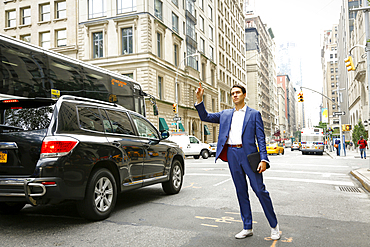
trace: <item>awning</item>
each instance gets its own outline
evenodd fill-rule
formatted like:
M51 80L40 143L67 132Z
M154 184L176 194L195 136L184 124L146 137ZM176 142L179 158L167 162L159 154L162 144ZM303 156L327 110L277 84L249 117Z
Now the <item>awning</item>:
M168 126L164 118L159 118L159 131L169 130Z
M181 122L179 124L179 129L181 129L182 131L186 131L185 130Z
M210 135L210 132L207 126L208 125L204 125L204 134L206 135Z

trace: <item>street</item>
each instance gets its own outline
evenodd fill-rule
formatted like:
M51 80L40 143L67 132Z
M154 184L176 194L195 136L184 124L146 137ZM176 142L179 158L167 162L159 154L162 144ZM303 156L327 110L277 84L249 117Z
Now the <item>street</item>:
M226 163L219 161L214 164L214 158L196 160L192 158L186 158L184 185L179 194L172 196L165 195L160 185L152 186L122 194L119 197L113 214L106 220L98 222L89 222L79 216L73 203L65 203L55 206L25 207L18 216L0 215L0 236L3 246L181 246L352 246L370 246L370 193L363 189L360 183L349 174L351 170L368 166L368 161L349 157L338 161L326 155L308 155L302 156L301 152L285 149L285 155L269 156L271 168L264 173L265 184L272 198L282 234L281 239L276 241L269 240L270 228L257 198L250 189L250 195L254 224L254 235L245 239L236 240L233 236L242 229L238 204L233 183Z

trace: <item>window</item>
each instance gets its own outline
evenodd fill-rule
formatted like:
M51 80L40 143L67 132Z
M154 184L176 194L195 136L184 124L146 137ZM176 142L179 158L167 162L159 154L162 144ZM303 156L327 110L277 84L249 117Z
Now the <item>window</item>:
M161 57L161 40L162 38L160 33L158 31L157 33L157 56L160 57Z
M211 21L213 21L213 11L211 6L209 4L208 7L208 16Z
M22 15L22 25L27 25L31 24L31 9L32 8L29 7L21 9Z
M40 46L44 48L49 49L51 44L49 43L51 43L50 40L50 32L43 32L45 33L41 33L40 36Z
M213 29L210 25L209 28L209 36L210 40L214 41L213 40Z
M334 76L332 74L331 79L332 80L334 80Z
M199 5L200 9L204 10L204 0L199 0Z
M31 35L29 34L25 35L20 36L20 38L21 40L26 42L31 43Z
M162 98L162 88L163 84L162 86L163 82L163 78L159 76L158 77L158 94L160 101Z
M130 28L123 28L122 31L122 54L129 54L133 53L133 34L131 26Z
M144 137L156 139L159 139L159 137L158 133L154 127L146 120L142 117L138 115L134 114L131 114L131 116L138 131L139 135L139 136Z
M205 52L204 49L205 45L205 41L201 38L200 39L199 48L200 52L204 53Z
M98 58L103 57L103 32L96 32L98 33L93 33L93 58Z
M50 4L42 4L44 5L40 5L40 21L50 21Z
M61 19L66 18L66 1L59 1L61 2L56 2L56 17L57 19Z
M215 99L212 99L212 112L215 112Z
M201 15L200 18L200 30L204 32L204 19Z
M7 11L6 16L7 14L7 27L15 27L16 25L16 11L14 10L9 10L11 11Z
M176 43L174 46L174 64L177 68L178 65L179 57L178 53L179 54L178 46L179 47Z
M128 77L132 79L134 79L133 74L134 73L129 73L125 74L121 74Z
M333 104L332 109L335 109L337 107L334 105Z
M95 18L102 17L106 15L105 11L106 9L106 1L104 0L89 0L88 3L89 19Z
M64 30L57 30L56 33L56 39L57 47L59 47L66 46L67 44L67 39L66 35L67 35L65 28Z
M214 59L213 51L213 47L210 46L210 54L209 55L211 60L213 61Z
M172 12L172 27L174 31L178 33L179 31L179 19L177 15Z
M331 87L334 88L335 84L334 86L334 83L331 83Z
M109 119L110 120L103 120L104 126L105 131L111 133L120 134L131 135L135 135L135 133L128 116L127 113L123 112L116 111L110 110L105 110Z
M86 129L87 130L103 132L103 126L98 108L86 107L78 107L79 121L79 123L82 129Z
M172 0L172 4L173 2L178 8L178 0Z
M117 13L119 14L128 12L132 12L137 10L136 6L136 0L117 0Z
M201 67L202 71L202 78L201 78L204 82L206 79L206 64L204 63L201 64L202 68Z
M163 3L159 0L155 0L154 4L155 16L159 18L161 21L162 19L162 7Z
M334 68L332 68L330 69L331 73L334 73Z

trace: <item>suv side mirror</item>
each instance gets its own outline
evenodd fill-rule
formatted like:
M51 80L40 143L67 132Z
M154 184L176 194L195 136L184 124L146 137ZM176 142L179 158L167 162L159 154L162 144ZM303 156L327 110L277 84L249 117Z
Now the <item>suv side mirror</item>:
M163 130L162 132L161 130L161 139L167 139L169 136L169 132L167 130Z

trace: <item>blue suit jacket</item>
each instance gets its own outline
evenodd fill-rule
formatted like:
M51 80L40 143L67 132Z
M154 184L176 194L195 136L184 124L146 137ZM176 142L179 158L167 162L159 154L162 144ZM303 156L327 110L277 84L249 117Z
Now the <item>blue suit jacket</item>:
M265 160L269 162L267 155L266 147L265 136L262 118L260 112L247 106L246 112L243 125L242 134L242 140L243 150L246 155L257 152L256 139L258 144L261 160ZM215 161L220 157L223 161L227 161L227 147L226 143L229 136L229 132L232 120L234 109L229 109L216 113L208 113L205 108L203 101L201 103L195 106L198 112L199 116L202 121L213 123L219 123L219 134L215 159Z

